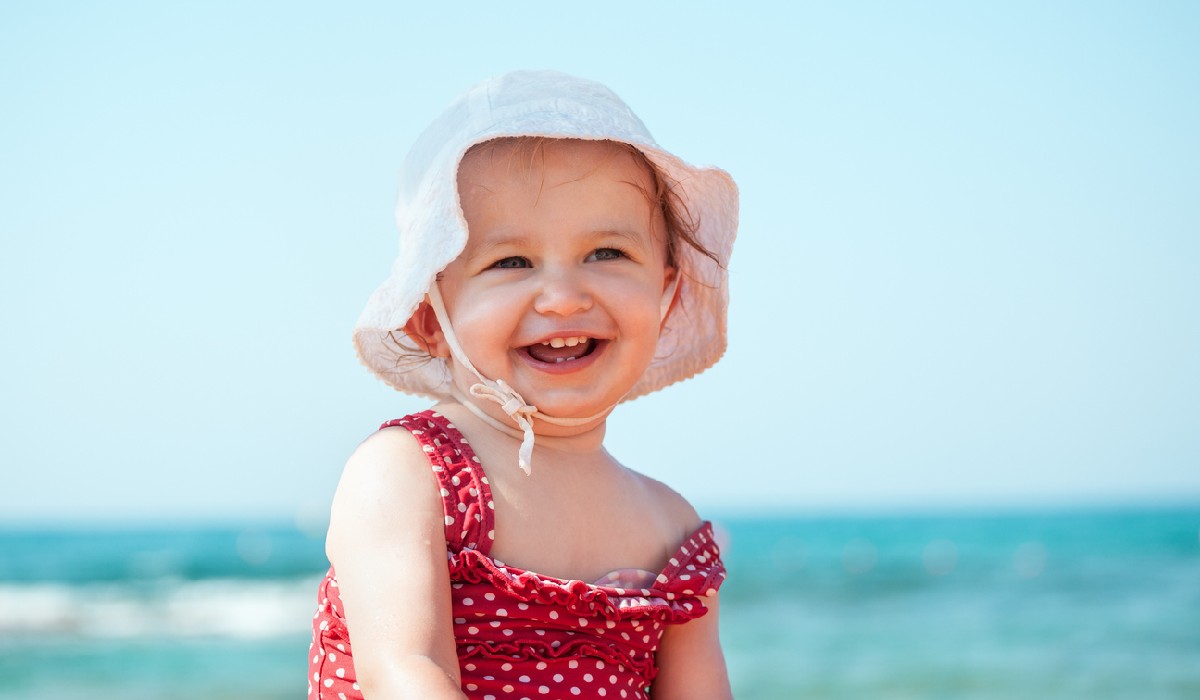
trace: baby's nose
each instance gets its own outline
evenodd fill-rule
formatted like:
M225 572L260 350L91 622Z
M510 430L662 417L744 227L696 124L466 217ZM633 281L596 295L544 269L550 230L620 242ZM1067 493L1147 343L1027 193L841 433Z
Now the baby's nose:
M538 313L565 316L585 311L591 308L593 301L591 294L578 276L567 272L545 271L542 276L541 285L534 303L534 308Z

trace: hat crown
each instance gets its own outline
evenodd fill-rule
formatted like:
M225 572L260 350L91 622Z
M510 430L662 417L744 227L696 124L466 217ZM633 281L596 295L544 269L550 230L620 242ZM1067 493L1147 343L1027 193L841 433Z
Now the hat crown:
M452 102L419 136L407 154L401 169L397 212L401 221L410 220L410 209L421 204L446 163L453 163L456 170L461 152L472 145L496 138L522 136L595 139L603 138L652 147L658 146L645 125L613 91L600 83L554 71L516 71L477 83Z

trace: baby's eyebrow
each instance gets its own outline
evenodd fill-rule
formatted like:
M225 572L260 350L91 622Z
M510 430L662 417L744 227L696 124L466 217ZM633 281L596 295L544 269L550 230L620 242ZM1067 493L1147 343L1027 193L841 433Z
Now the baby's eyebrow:
M488 256L498 249L505 248L521 248L530 246L531 242L528 237L520 235L502 235L491 237L474 245L469 243L464 253L464 257L471 259Z
M592 235L596 238L599 239L613 236L624 239L634 244L645 244L647 235L642 232L634 231L622 228L606 228L594 231Z

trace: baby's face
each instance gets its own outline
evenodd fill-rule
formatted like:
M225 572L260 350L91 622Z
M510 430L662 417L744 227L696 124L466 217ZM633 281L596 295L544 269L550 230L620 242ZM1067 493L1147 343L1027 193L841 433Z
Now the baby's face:
M519 141L503 140L478 146L464 158L457 177L460 197L470 236L465 250L442 274L441 289L452 325L468 358L485 377L505 380L542 412L561 417L591 416L618 401L633 386L653 358L665 310L669 305L675 271L667 265L666 226L660 209L645 193L654 191L653 177L625 148L613 143L572 140ZM461 391L477 380L469 372L451 364Z

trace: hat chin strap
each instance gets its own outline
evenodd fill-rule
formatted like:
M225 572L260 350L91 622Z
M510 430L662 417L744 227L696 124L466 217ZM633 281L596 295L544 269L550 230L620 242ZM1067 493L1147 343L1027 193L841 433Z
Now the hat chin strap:
M460 345L450 323L436 280L431 286L428 293L432 309L439 323L453 359L474 374L479 381L468 388L471 397L495 402L517 425L519 432L493 418L451 384L451 395L475 415L491 426L522 441L518 456L518 466L528 476L531 472L531 462L535 436L532 419L536 418L550 424L571 427L593 423L606 417L616 406L619 400L595 415L584 418L560 418L547 415L525 401L523 397L503 380L491 380L480 373L469 360Z

